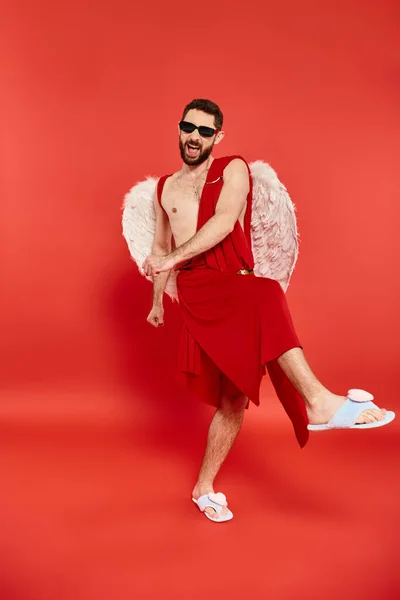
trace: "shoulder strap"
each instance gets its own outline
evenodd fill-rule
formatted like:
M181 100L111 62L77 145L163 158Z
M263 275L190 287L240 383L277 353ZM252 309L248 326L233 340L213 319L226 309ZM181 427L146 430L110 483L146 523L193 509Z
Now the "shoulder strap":
M170 175L165 175L160 178L157 184L157 198L160 206L163 208L161 203L161 199L164 186L166 181Z
M247 167L250 174L249 166L246 161L242 156L238 155L232 155L230 156L222 157L214 159L214 162L212 166L214 173L214 175L218 178L223 176L223 172L227 165L233 160L238 158L244 161ZM171 175L163 175L159 180L157 186L157 198L161 208L163 208L161 201L163 189L166 181Z

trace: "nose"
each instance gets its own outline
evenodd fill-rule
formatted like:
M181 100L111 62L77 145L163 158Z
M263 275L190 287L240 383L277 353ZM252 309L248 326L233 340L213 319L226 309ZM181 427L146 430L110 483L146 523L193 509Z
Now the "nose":
M197 143L201 141L201 137L198 131L198 129L196 129L191 133L190 137L190 141L197 142Z

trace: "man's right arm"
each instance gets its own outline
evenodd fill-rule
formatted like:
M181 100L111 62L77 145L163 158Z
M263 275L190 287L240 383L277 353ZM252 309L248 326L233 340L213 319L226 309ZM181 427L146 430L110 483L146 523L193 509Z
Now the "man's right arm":
M153 199L155 211L156 219L155 234L152 249L152 254L158 256L167 256L171 251L171 247L172 233L168 217L160 205L157 196L157 191L156 191ZM163 295L164 291L170 271L166 271L153 278L153 307L162 307L163 303Z

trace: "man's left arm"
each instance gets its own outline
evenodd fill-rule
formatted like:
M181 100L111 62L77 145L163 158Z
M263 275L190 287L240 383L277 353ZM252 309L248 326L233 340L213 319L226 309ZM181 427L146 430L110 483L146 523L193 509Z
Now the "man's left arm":
M249 189L249 174L247 166L241 159L233 159L224 170L224 183L216 207L215 213L201 228L193 237L165 257L150 256L146 260L143 267L147 275L153 275L168 270L185 261L205 252L216 245L231 233L245 205Z

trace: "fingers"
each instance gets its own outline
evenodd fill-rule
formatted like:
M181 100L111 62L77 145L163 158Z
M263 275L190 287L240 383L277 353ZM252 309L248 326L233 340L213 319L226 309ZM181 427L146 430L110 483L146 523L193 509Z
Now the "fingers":
M151 256L150 256L146 258L142 266L143 271L146 276L153 276L153 270L151 262Z
M148 320L149 323L154 327L159 328L157 327L161 327L165 324L163 322L159 322L154 320Z
M145 260L142 266L143 271L146 276L151 276L153 277L158 275L162 272L166 270L162 257L157 256L153 256L149 255Z
M157 270L149 264L146 264L148 265L142 267L143 270L145 275L148 276L154 277L158 275L160 272L161 271Z
M148 275L154 277L160 274L160 268L155 266L151 264L147 267L148 269Z
M153 260L152 256L148 256L145 260L142 266L142 268L146 276L153 276L154 274L153 270L154 272Z
M164 325L164 321L160 318L158 317L154 317L150 316L147 318L147 322L150 324L155 327L161 327Z
M160 327L164 325L164 322L160 319L157 317L156 318L155 316L154 321L156 327Z

